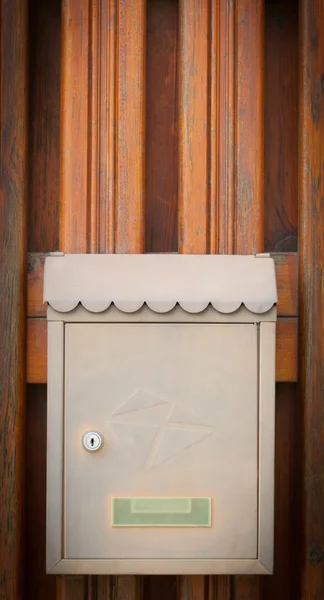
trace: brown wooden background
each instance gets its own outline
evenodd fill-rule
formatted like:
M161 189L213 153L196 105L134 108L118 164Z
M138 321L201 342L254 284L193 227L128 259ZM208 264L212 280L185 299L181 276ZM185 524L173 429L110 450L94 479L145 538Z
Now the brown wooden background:
M324 501L323 370L324 332L322 312L323 291L324 113L324 8L321 0L191 0L64 0L16 0L0 0L1 102L0 323L0 599L80 600L324 600ZM279 293L277 351L275 555L275 574L270 577L54 577L45 575L46 350L46 325L42 294L42 272L45 253L58 249L68 252L149 252L228 253L272 252L276 261ZM298 358L300 386L297 394Z

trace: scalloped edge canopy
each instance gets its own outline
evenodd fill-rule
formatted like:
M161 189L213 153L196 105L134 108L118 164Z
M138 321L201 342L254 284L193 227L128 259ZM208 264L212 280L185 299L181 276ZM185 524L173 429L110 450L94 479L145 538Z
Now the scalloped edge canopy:
M105 311L112 304L122 312L132 313L138 310L145 304L153 311L159 313L167 313L178 304L185 311L192 313L200 313L210 305L217 311L223 313L234 313L242 304L254 314L261 314L270 310L277 302L277 293L274 260L263 256L220 255L132 254L119 255L105 254L71 254L55 253L45 259L44 300L57 312L70 312L80 304L89 312L97 313Z

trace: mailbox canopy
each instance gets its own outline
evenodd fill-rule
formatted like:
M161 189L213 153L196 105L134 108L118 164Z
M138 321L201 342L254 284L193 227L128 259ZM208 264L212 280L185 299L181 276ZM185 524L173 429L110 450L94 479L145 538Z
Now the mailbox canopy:
M243 306L249 311L258 315L266 314L277 302L277 294L274 261L267 255L250 256L153 254L141 255L66 255L58 253L47 258L45 267L44 299L55 311L64 313L74 310L80 303L89 312L103 312L113 305L122 312L130 313L135 312L145 305L154 312L166 314L178 305L187 313L202 313L208 306L221 313L231 314Z

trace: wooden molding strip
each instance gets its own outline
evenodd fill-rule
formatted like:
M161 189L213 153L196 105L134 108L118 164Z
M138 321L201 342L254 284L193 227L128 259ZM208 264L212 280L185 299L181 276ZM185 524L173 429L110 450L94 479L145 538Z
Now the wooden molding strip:
M47 383L47 321L43 318L30 318L27 322L27 345L28 349L27 360L27 383ZM278 382L297 381L297 318L279 318L277 326L277 367L276 378Z
M293 317L297 316L298 278L298 257L297 253L277 253L272 255L276 264L276 273L279 299L278 308L278 315L282 317ZM46 307L43 303L43 273L46 254L32 253L28 255L28 289L27 316L39 318L46 317Z

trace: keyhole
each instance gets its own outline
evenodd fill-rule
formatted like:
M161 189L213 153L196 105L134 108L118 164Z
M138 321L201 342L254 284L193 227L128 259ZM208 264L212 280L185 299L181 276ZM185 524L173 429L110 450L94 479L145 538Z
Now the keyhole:
M100 432L98 431L86 431L82 439L82 441L84 448L90 452L95 452L100 449L103 443L103 438Z

